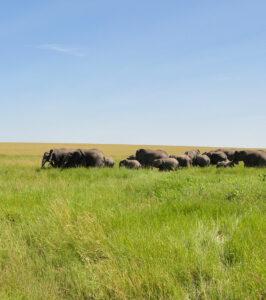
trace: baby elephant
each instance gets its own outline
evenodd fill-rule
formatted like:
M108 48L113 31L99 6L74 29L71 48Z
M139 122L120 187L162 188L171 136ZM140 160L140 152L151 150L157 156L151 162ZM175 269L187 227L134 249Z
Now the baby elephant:
M157 168L161 171L173 171L177 170L179 166L179 162L174 158L160 158L162 159L157 159L153 161L153 166Z
M120 167L124 167L130 169L137 169L141 168L141 164L136 160L127 159L120 161L119 166Z
M168 157L176 159L179 162L179 166L183 168L186 167L190 167L192 164L192 162L191 158L187 155L179 155L177 156L175 155L171 155Z
M105 157L104 159L104 163L105 167L113 168L115 166L115 162L112 157Z
M234 165L235 165L233 161L225 160L227 161L224 161L218 162L216 168L223 168L234 167Z

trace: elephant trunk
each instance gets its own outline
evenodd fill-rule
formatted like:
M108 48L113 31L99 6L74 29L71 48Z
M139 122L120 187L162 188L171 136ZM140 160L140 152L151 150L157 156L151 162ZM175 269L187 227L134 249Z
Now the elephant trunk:
M44 158L42 159L41 168L44 168L46 162L48 161L47 158Z
M47 162L50 162L50 155L51 157L50 153L46 152L45 152L43 156L42 163L41 164L41 168L45 168L44 167Z

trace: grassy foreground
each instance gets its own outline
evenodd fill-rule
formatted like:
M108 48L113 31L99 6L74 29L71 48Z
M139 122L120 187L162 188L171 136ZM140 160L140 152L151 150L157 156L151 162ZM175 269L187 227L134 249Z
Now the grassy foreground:
M191 299L266 299L265 283L266 229L265 215L266 209L266 169L245 169L241 165L233 169L218 170L214 168L200 169L196 168L169 173L161 173L155 170L131 170L107 169L39 170L40 154L50 146L44 145L30 145L2 144L0 151L0 299ZM119 159L133 152L134 146L121 148L113 146L108 153ZM99 146L106 152L107 146Z

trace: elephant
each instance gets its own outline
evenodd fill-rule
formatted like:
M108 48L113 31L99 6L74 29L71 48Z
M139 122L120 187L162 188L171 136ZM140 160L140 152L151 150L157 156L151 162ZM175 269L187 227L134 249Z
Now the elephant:
M62 148L60 149L51 149L47 152L45 152L43 156L42 161L41 167L44 168L45 164L48 163L53 167L55 168L59 168L63 167L65 161L67 156L72 152L76 150Z
M82 149L83 159L83 163L85 167L104 167L105 165L105 158L103 152L97 149Z
M266 154L264 151L252 150L244 150L240 151L236 151L235 153L234 162L238 163L239 161L243 161L245 167L266 167Z
M173 171L177 170L179 166L179 162L174 158L161 158L159 159L155 159L153 162L153 166L161 171Z
M236 150L230 149L218 149L214 151L217 152L221 152L225 153L229 161L233 161L234 159L234 157Z
M189 156L184 154L185 155L181 155L175 156L177 155L171 155L168 157L173 158L174 158L179 162L179 166L182 167L190 167L192 164L192 160Z
M58 168L85 167L101 167L105 165L104 154L100 150L94 149L88 149L90 150L82 149L51 149L49 152L45 152L43 156L42 163L43 168L47 162L53 167Z
M119 167L123 167L131 169L137 169L141 168L141 163L140 165L139 161L130 159L130 160L128 159L127 159L120 161L119 166Z
M85 166L85 160L83 152L81 149L75 149L77 150L72 150L68 152L65 156L62 165L61 163L61 168L72 168L81 167Z
M161 150L142 149L140 149L136 151L136 158L140 163L143 167L152 167L153 165L153 161L157 159L169 158L169 156L165 151Z
M202 155L200 154L196 156L193 161L193 165L196 166L202 167L206 167L210 166L210 158L206 155L202 154Z
M217 163L216 168L223 168L234 167L235 165L236 164L232 161L228 160L226 161L222 161Z
M224 152L220 151L209 151L211 152L206 152L202 154L209 156L208 157L210 158L210 162L212 165L216 165L218 162L225 161L227 160L227 156Z
M104 160L104 164L106 167L113 168L115 164L115 162L112 157L105 157Z
M186 151L184 154L190 157L193 162L194 158L196 158L196 156L200 154L200 150L198 149L196 150L194 150Z

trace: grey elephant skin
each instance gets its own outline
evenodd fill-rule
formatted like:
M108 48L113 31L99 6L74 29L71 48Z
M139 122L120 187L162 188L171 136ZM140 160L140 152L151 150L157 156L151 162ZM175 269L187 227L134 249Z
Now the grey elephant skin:
M225 149L221 148L214 151L217 152L221 152L225 153L225 156L226 154L228 160L231 161L235 160L234 159L234 157L236 150L230 149Z
M71 150L65 157L63 165L62 164L61 168L74 168L81 167L85 166L85 159L83 151L80 149L74 149L76 150Z
M194 150L186 151L184 154L190 157L192 161L196 158L196 156L200 154L200 150L198 149L196 150Z
M210 158L206 155L202 154L202 155L200 154L196 156L193 161L193 166L203 167L207 167L210 166Z
M104 159L104 163L105 167L113 168L115 166L115 162L113 158L111 157L105 157Z
M49 163L52 167L59 168L87 167L98 167L109 166L114 165L114 161L110 158L105 159L103 152L97 149L52 149L48 152L45 152L43 156L42 163L42 167L44 167L46 163Z
M76 150L62 148L60 149L51 149L47 152L45 152L43 156L42 161L41 167L43 168L47 162L48 163L53 167L56 168L62 168L67 158L73 150L74 151Z
M211 152L207 152L203 153L203 154L208 156L210 159L210 163L213 165L217 165L218 162L225 161L227 160L227 156L224 152L220 151L209 151Z
M157 159L169 158L169 156L165 151L161 150L142 149L140 149L136 151L136 158L140 163L143 167L152 167L153 165L153 161Z
M174 171L178 169L179 165L178 161L174 158L160 158L162 159L157 159L153 161L153 167L157 168L161 171Z
M236 151L235 154L234 158L234 162L238 163L239 161L243 161L245 167L266 167L266 152L262 151L250 150L244 150L242 151Z
M127 159L120 161L119 166L120 167L124 167L130 169L137 169L141 168L141 165L139 161L131 159Z
M97 149L87 149L89 150L83 149L85 150L82 150L84 157L85 164L83 165L86 167L102 167L105 165L104 160L104 156L103 152Z
M179 166L183 168L192 166L192 160L188 155L184 154L185 155L171 155L168 157L176 159L179 162Z

